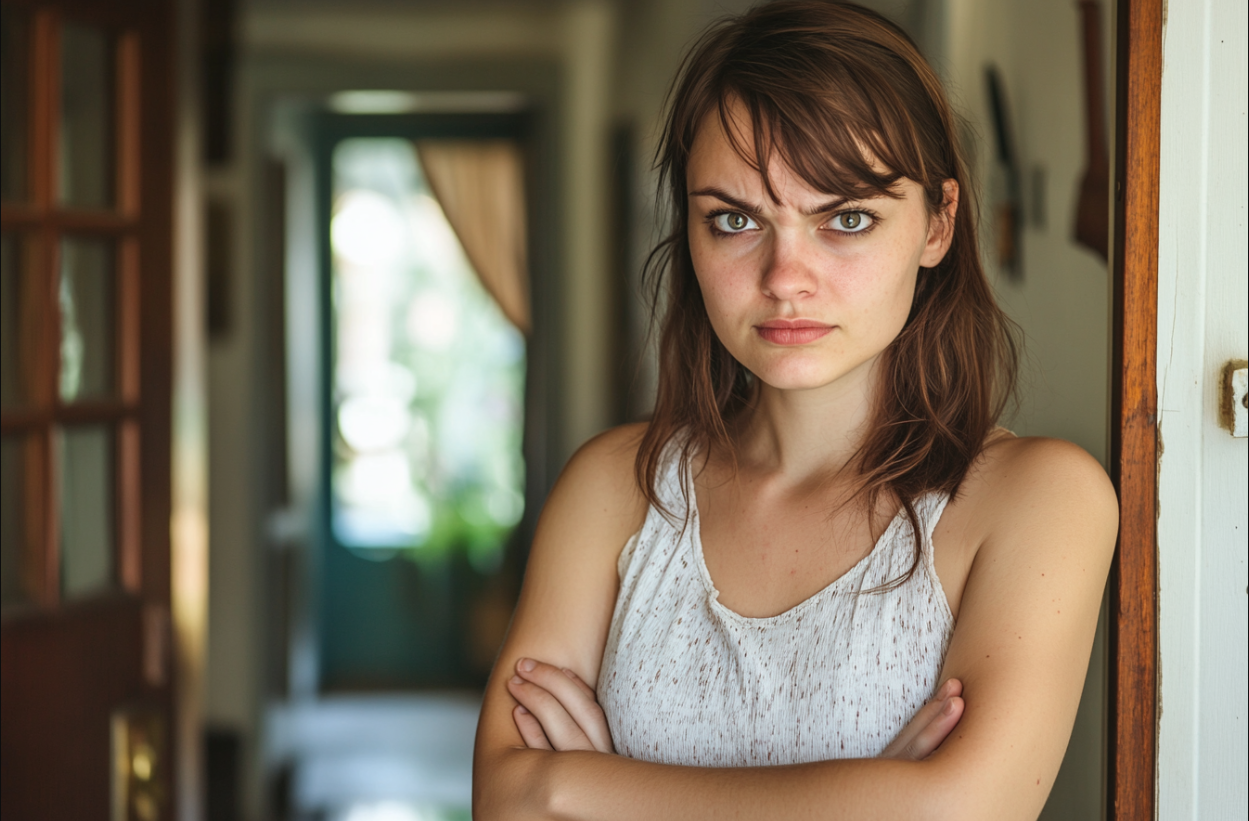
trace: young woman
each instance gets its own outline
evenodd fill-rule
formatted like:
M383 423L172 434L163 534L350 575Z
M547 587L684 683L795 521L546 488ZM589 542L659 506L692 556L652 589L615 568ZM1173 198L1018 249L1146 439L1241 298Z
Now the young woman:
M566 467L541 516L516 617L485 696L476 746L474 815L479 818L647 819L666 818L1026 819L1037 817L1053 782L1073 724L1116 532L1116 501L1105 473L1089 455L1064 441L1017 438L996 425L1014 379L1015 347L979 263L973 190L957 145L955 121L936 75L903 32L870 11L818 0L781 0L719 25L696 45L675 86L659 159L676 221L659 257L666 293L658 399L652 421L607 432L584 446Z

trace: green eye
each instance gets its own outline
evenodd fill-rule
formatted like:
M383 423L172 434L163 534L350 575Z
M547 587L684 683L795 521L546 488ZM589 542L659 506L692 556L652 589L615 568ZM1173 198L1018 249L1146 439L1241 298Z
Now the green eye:
M831 227L837 230L849 233L861 232L871 225L871 218L866 212L858 211L850 211L835 216L831 222Z
M738 212L716 214L713 220L715 225L720 231L728 233L739 233L757 227L752 219L746 215Z

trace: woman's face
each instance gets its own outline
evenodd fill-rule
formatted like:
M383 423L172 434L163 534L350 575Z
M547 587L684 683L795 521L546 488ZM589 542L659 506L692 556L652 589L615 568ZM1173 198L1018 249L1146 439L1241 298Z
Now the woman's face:
M696 134L687 171L689 198L688 238L693 264L712 326L727 350L763 383L779 389L810 389L832 384L853 373L870 374L871 365L902 329L911 308L919 266L934 267L947 251L958 187L950 180L946 185L946 201L952 201L948 219L930 218L920 185L902 178L895 189L903 196L847 201L815 190L777 159L767 170L780 202L772 202L758 173L732 147L713 112ZM752 133L740 107L733 112L741 135Z

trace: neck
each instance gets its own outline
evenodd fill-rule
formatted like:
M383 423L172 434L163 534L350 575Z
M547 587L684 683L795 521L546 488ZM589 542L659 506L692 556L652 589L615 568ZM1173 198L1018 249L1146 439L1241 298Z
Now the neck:
M837 474L850 462L863 442L872 419L874 391L878 377L878 359L873 359L826 386L805 390L781 390L761 383L756 401L742 420L737 438L738 457L742 465L782 474L797 482Z

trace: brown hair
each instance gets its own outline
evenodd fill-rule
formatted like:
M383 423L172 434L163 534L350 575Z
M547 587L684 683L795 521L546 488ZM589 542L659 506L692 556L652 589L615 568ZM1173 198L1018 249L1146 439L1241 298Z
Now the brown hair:
M974 189L958 145L956 121L939 80L908 36L880 15L854 5L816 0L778 0L712 26L693 46L674 81L665 129L656 155L662 188L671 196L671 231L648 258L646 274L657 306L666 295L667 307L660 338L658 391L653 418L641 441L634 470L641 489L653 506L665 510L654 486L667 446L678 446L683 471L689 471L694 454L720 447L732 452L727 423L749 405L754 391L752 376L725 349L712 329L695 276L687 239L688 204L685 175L696 131L713 112L741 157L759 171L768 194L777 199L766 172L773 151L812 188L841 197L899 196L893 185L905 177L921 185L931 217L945 211L944 181L955 180L961 192L949 250L936 268L920 269L912 307L904 328L882 354L882 377L872 426L851 464L859 471L858 495L872 512L881 498L893 497L905 512L915 533L916 555L907 579L918 565L921 530L914 502L933 489L954 495L1013 393L1018 358L1013 324L997 306L980 262ZM729 109L736 102L747 112L753 131L752 153L730 125Z

